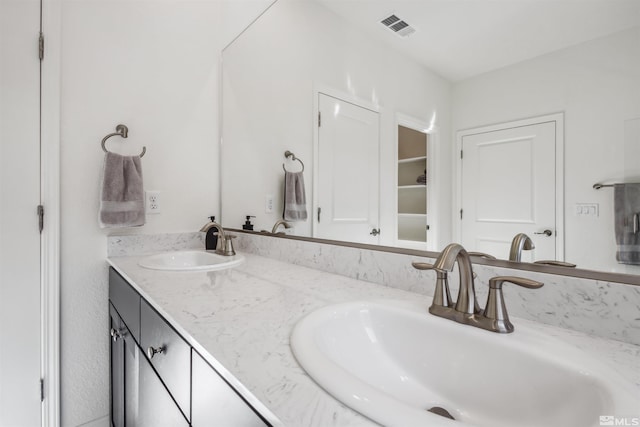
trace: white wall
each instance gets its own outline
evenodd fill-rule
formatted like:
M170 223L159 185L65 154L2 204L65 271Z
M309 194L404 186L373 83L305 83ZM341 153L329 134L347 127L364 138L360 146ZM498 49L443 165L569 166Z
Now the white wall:
M197 231L207 220L207 216L218 210L218 110L219 4L214 1L64 1L62 12L61 178L62 251L61 292L61 354L62 426L76 426L107 415L109 411L108 380L108 338L106 236L115 233L143 233ZM123 154L138 153L144 144L148 150L142 162L145 188L161 191L162 214L147 217L147 225L136 229L102 230L98 227L99 177L104 156L99 141L119 123L127 124L130 132L128 139L110 138L106 147Z
M396 113L402 113L427 123L436 115L436 124L444 138L439 142L446 145L450 132L450 84L426 68L354 30L340 18L319 4L292 0L280 0L224 52L223 99L224 120L222 158L222 195L223 223L240 228L246 215L255 215L255 230L270 229L277 220L282 218L282 202L284 152L289 149L304 161L308 208L311 209L313 166L313 89L328 87L379 107L381 128L381 224L383 244L392 244L395 206L395 127ZM443 219L441 236L450 236L450 183L448 167L442 167L436 181L443 185L438 196L439 217ZM310 236L311 220L296 224L295 234ZM275 195L275 208L272 214L265 213L265 195ZM438 162L448 166L451 162L450 150L441 149Z
M577 264L582 268L625 272L633 274L640 273L638 268L617 264L615 260L615 241L613 229L613 189L592 190L592 184L599 182L623 182L640 178L640 160L624 146L640 146L640 130L632 119L640 119L640 29L636 28L556 52L456 83L453 87L453 131L558 112L565 112L565 200L566 260ZM596 218L579 218L574 215L575 203L598 203L601 215Z

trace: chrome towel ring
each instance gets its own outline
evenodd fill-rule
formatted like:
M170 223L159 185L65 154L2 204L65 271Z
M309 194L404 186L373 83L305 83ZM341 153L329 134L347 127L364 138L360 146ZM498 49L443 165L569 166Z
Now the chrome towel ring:
M300 172L303 172L304 170L304 164L300 159L295 156L295 154L288 150L284 153L285 158L287 158L291 157L291 160L300 162L302 169ZM283 170L286 172L288 172L285 167L285 165L283 162Z
M122 124L118 124L116 128L116 132L106 135L102 140L101 145L104 152L106 153L110 152L106 148L105 144L108 138L115 136L120 136L123 138L128 138L128 127ZM143 157L146 152L146 148L147 147L143 146L142 151L139 157Z

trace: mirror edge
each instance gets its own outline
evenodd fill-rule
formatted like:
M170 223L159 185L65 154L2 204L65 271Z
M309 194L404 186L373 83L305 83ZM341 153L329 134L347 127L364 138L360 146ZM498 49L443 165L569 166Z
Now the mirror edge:
M493 260L487 259L477 256L472 256L472 262L475 264L549 274L608 282L636 286L640 286L640 275L635 275L591 270L547 265L539 265L531 263L515 262L504 260ZM250 234L267 237L281 238L285 239L309 242L384 252L431 258L435 259L439 254L438 252L426 251L395 247L356 243L350 242L289 235L229 228L229 231L236 233Z

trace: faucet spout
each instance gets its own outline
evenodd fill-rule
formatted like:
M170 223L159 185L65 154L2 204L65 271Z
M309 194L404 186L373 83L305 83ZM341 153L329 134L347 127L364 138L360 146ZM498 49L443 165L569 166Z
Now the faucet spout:
M285 229L289 229L293 227L291 224L283 220L278 220L274 225L271 232L274 234L276 233L280 225L283 225Z
M522 250L531 250L535 248L534 244L530 237L523 233L519 233L513 238L510 250L509 260L519 262L521 261Z
M205 246L206 250L216 250L222 247L220 243L225 241L225 232L223 228L220 224L216 222L212 220L203 226L200 230L200 232L206 232L206 241ZM217 236L214 234L217 230Z
M439 270L452 270L456 262L458 263L460 285L457 300L455 306L455 310L459 312L471 315L482 312L478 304L476 295L471 261L468 253L461 244L451 243L440 254L433 266Z
M475 291L474 276L470 259L470 255L461 245L452 243L443 250L433 264L417 262L412 263L413 267L419 270L435 270L436 274L435 290L432 304L427 311L433 315L448 319L463 324L499 333L509 333L514 331L513 325L509 321L501 289L503 282L508 282L528 288L539 288L544 284L528 279L508 276L492 278L489 282L490 288L487 303L484 311L479 308ZM453 306L449 292L447 273L452 270L456 262L458 263L460 282L457 301Z

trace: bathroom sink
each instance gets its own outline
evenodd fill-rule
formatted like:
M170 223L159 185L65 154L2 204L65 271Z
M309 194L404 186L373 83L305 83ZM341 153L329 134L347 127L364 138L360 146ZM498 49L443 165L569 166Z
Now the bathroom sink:
M164 253L149 256L144 258L139 261L139 265L145 268L159 270L184 271L207 271L220 270L234 267L240 264L244 261L244 256L240 255L228 256L219 255L212 252L201 250L189 250Z
M416 303L397 301L357 302L325 307L310 314L297 323L291 335L291 345L297 361L317 383L337 399L358 412L385 426L583 427L600 425L600 415L638 416L640 390L611 368L574 347L522 325L511 335L499 334L463 325L428 314L426 306ZM451 415L456 421L449 420L445 415Z

